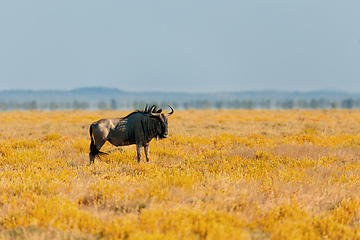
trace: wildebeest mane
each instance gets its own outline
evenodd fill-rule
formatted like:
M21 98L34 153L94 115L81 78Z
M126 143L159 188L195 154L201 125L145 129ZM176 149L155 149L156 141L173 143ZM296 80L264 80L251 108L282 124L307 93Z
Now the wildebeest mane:
M162 109L160 108L158 108L158 106L154 104L155 105L149 106L147 104L143 110L138 110L138 109L133 111L133 112L122 118L125 119L129 117L134 114L139 113L143 113L147 114L154 113L161 113L162 111Z
M148 113L161 113L162 111L163 110L157 107L159 106L155 105L150 106L146 105L147 106L143 109L145 110L136 110L137 112Z

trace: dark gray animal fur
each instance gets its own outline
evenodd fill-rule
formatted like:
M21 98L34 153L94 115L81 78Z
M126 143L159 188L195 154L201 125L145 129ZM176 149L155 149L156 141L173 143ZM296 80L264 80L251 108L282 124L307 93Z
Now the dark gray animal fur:
M161 113L163 109L159 109L156 105L148 106L143 110L137 110L122 118L102 119L92 123L89 130L91 139L89 156L90 158L90 164L94 163L95 158L107 153L99 151L106 141L108 141L115 146L123 146L136 144L137 148L137 159L140 163L141 155L141 147L144 147L146 159L149 162L149 143L154 138L162 139L168 137L168 121L167 117L174 113L174 109L170 106L172 112L165 114Z

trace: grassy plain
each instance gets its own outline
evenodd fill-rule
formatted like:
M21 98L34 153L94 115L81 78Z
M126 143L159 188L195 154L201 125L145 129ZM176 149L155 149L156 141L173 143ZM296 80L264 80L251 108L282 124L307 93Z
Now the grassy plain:
M53 111L0 112L0 238L7 239L360 239L360 110L316 110L312 111L294 110L281 111L261 110L190 110L176 112L169 120L169 138L161 141L152 141L150 145L151 162L137 164L135 146L116 148L108 144L102 149L110 153L107 158L96 160L94 165L88 166L89 125L100 118L123 116L130 112L108 111Z

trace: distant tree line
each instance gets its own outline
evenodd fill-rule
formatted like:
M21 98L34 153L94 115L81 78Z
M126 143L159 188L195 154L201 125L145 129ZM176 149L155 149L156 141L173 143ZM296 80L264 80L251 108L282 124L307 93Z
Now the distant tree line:
M19 110L74 110L78 109L87 110L104 110L108 109L117 110L142 109L147 104L156 104L161 108L166 109L168 104L172 106L176 109L256 109L360 109L360 99L353 99L351 98L339 100L331 100L323 98L319 99L314 98L309 100L303 99L295 100L291 99L281 100L251 100L241 99L220 101L202 100L190 100L181 102L173 101L167 102L163 101L161 102L129 101L125 102L112 99L109 101L101 101L93 103L85 101L80 101L76 100L71 102L48 102L50 103L38 102L35 100L21 102L11 101L7 102L3 101L0 102L0 111Z
M35 100L31 100L33 101L23 102L14 102L16 101L4 102L5 101L0 102L0 110L2 111L17 110L57 110L76 109L88 109L90 108L90 104L86 102L81 102L77 101L71 102L59 102L43 103L39 103Z

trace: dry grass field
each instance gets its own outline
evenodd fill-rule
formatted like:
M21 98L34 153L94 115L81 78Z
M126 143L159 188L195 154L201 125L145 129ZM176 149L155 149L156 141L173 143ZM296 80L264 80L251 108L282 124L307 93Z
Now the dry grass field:
M360 110L318 110L314 111L292 110L283 111L273 110L189 110L176 112L169 119L169 138L150 142L151 162L137 163L135 146L117 148L107 144L102 149L111 154L89 166L89 126L93 121L106 117L121 117L130 112L108 111L65 111L51 112L37 111L19 112L0 112L0 239L360 239Z

